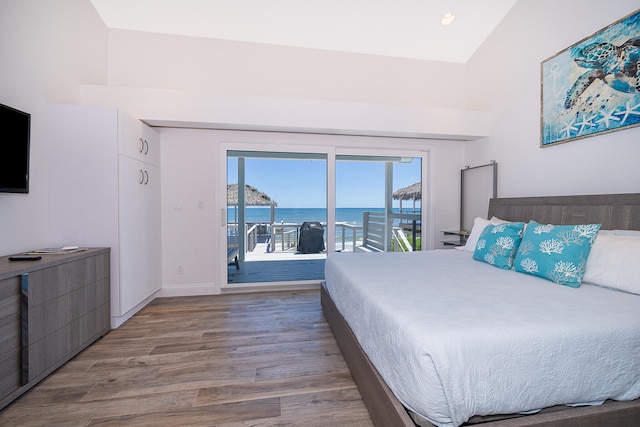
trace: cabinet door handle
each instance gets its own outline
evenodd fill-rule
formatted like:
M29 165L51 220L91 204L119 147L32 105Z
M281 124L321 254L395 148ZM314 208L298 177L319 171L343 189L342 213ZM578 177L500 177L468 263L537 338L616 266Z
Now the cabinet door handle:
M149 176L148 171L145 170L144 173L144 185L147 185L149 181Z
M144 172L142 169L139 170L140 176L139 184L144 184L145 177Z
M145 138L144 142L145 150L144 149L144 154L147 155L149 151L149 145L147 140Z
M140 142L140 146L139 153L143 153L144 149L144 141L141 137L139 140Z
M21 385L26 385L29 381L29 320L29 308L32 306L33 302L29 303L29 273L25 273L21 275L21 300L20 298L21 310L20 316L21 326Z

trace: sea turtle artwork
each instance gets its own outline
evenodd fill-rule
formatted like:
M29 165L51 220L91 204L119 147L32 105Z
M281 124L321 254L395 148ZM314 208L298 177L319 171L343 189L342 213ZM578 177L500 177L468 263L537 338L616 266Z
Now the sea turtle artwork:
M580 76L569 90L565 102L565 108L569 109L575 105L579 96L594 82L601 81L617 91L625 93L640 92L640 37L629 39L620 46L604 42L592 43L579 50L573 59L578 66L589 70Z
M541 62L541 83L540 146L544 147L632 127L640 126L640 8L634 12Z

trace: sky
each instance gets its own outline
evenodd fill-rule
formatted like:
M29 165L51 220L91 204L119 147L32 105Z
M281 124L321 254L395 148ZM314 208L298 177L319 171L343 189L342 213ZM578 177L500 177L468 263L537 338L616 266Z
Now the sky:
M272 159L246 158L245 163L245 183L252 186L265 193L277 202L278 207L293 208L326 208L326 161L315 159ZM336 167L336 207L377 208L384 208L384 193L385 173L384 162L360 161L338 161ZM421 163L419 158L415 158L409 163L394 163L393 191L420 181ZM228 183L237 183L237 158L228 158ZM394 201L394 206L399 206L398 201Z

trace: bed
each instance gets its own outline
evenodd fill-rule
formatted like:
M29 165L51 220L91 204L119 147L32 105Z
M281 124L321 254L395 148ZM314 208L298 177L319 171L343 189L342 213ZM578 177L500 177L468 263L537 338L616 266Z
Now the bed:
M626 289L613 289L584 281L577 287L565 286L535 275L501 268L474 259L474 251L457 251L448 249L404 254L334 254L328 257L321 295L323 309L374 421L377 426L454 426L478 422L491 426L542 425L640 425L640 295ZM523 243L535 224L602 224L591 252L591 257L606 255L600 234L618 234L607 230L640 230L640 194L491 199L488 218L496 217L507 223L527 222ZM598 278L595 263L584 279ZM634 243L639 237L607 237ZM610 276L613 270L605 268L602 274ZM637 276L628 276L635 286Z

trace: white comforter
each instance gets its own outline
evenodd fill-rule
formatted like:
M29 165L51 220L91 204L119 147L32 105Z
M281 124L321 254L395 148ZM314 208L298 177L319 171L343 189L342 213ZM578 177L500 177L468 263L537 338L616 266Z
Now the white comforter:
M513 271L506 271L472 259L470 253L451 249L409 253L339 253L330 255L326 260L325 277L329 293L370 359L400 401L408 408L439 426L458 426L474 415L504 414L528 411L559 404L584 403L609 399L630 400L640 397L640 296L586 284L575 289Z

